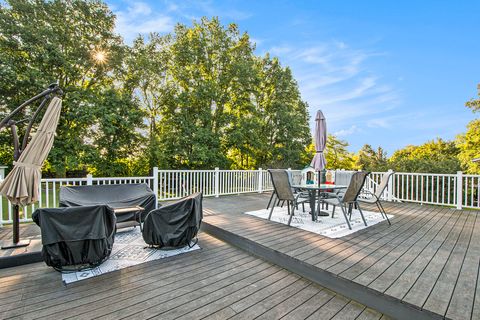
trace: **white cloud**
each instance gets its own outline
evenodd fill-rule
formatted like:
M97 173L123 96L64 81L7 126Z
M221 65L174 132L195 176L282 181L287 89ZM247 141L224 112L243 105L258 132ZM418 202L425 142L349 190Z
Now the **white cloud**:
M351 135L355 133L359 132L359 128L355 125L352 125L351 127L347 129L343 129L335 132L332 134L338 137L343 137Z
M369 60L385 55L381 53L352 48L347 43L340 41L332 41L313 45L300 45L283 44L272 47L269 51L279 56L284 65L290 66L298 82L303 99L307 101L310 107L309 113L314 115L317 109L322 109L332 131L341 136L349 135L365 131L361 129L368 127L369 119L374 116L379 119L396 107L400 101L398 92L371 68L369 68ZM313 119L311 125L313 129ZM370 122L371 126L375 122Z
M169 32L173 29L174 25L173 19L170 17L154 11L152 9L148 4L141 2L129 2L129 6L123 10L113 10L117 18L116 23L116 32L120 34L124 38L127 43L131 43L139 34L146 35L152 32L156 32L160 33Z
M367 122L367 126L373 128L379 128L377 127L384 128L388 128L390 127L390 123L388 118L374 118L376 119L372 119Z

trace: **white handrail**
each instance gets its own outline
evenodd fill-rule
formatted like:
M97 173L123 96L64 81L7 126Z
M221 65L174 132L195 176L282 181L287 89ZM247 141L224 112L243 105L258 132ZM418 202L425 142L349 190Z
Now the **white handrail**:
M58 206L60 187L66 185L82 185L144 183L148 184L157 195L159 201L178 199L194 192L202 191L205 197L270 191L273 189L268 171L264 169L254 170L227 170L216 168L212 170L160 170L154 167L152 176L120 177L94 177L90 176L83 178L50 178L42 179L39 187L40 197L38 203L25 207L20 217L22 222L31 221L31 215L36 208ZM386 192L383 196L383 200L390 201L397 201L450 206L460 209L465 208L471 208L480 209L479 193L480 189L480 175L464 174L460 172L453 174L419 173L397 172L392 177ZM0 225L12 222L12 207L2 195L0 206ZM372 172L366 181L364 189L374 192L385 172ZM291 172L301 172L301 170L291 170Z

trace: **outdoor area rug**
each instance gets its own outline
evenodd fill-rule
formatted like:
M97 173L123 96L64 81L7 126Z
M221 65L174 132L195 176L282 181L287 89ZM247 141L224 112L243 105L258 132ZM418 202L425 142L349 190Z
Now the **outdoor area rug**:
M312 221L309 213L309 206L306 205L304 213L300 204L298 209L295 210L295 214L293 218L290 226L294 227L315 233L331 238L339 238L351 234L355 232L372 226L380 222L385 221L379 212L373 212L362 209L366 221L368 225L366 228L361 218L359 211L354 209L352 214L352 218L350 222L352 230L349 229L340 207L336 208L334 218L331 218L332 206L329 206L329 210L322 209L323 212L328 212L330 216L319 216L317 222ZM287 225L289 217L287 207L281 208L276 206L270 220ZM271 209L264 209L244 213L264 219L267 219ZM390 221L394 216L392 215L388 215Z
M116 234L112 252L108 260L107 260L97 267L87 270L68 273L62 273L62 281L67 284L82 280L135 265L150 261L169 257L196 250L200 249L197 243L191 248L187 246L183 248L172 250L160 250L148 248L143 239L139 228L119 230Z

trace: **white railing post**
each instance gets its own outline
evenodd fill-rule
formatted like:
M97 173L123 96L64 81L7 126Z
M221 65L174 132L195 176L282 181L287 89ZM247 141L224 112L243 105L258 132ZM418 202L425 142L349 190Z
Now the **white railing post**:
M259 168L258 171L258 193L262 193L263 191L263 173L262 168Z
M156 197L155 205L155 209L159 208L158 207L158 202L159 196L158 192L159 188L159 177L158 167L153 167L153 191Z
M215 169L215 197L219 197L219 169L217 166Z
M93 183L93 178L92 174L87 174L87 185L91 186Z
M456 192L456 208L457 210L461 210L462 208L463 188L463 175L462 171L457 171L457 175Z
M393 198L393 190L395 174L394 173L391 177L391 179L389 179L387 189L388 187L387 200L387 201L391 202ZM391 169L389 169L388 172L391 173L394 171Z

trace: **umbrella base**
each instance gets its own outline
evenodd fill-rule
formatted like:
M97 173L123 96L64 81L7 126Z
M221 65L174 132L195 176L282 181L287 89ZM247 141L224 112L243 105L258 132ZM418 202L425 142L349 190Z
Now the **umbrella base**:
M0 248L3 250L17 248L21 247L25 247L29 245L30 245L30 240L20 240L19 242L13 243L13 242L5 244Z

